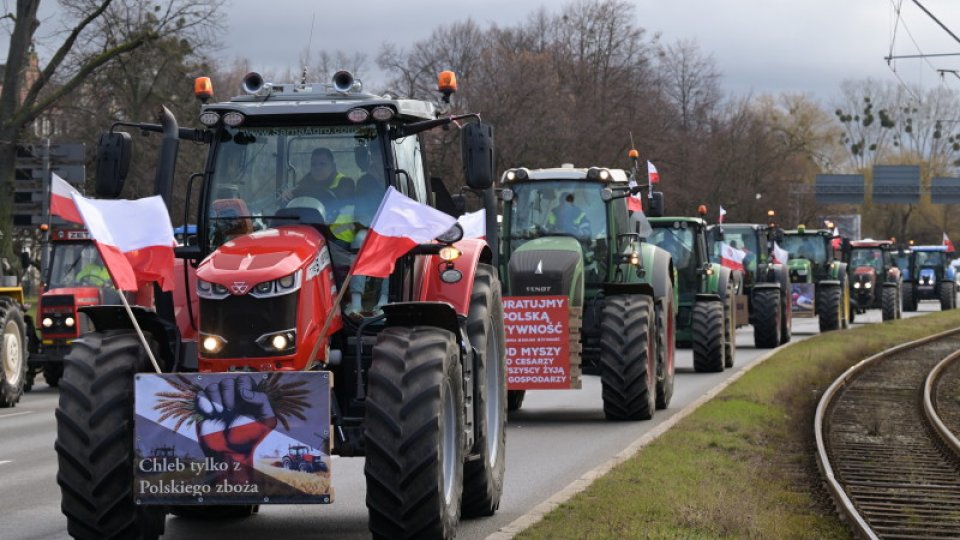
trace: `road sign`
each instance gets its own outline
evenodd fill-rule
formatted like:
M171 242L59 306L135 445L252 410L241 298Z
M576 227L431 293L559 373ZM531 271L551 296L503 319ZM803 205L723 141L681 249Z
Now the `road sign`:
M51 174L56 174L75 186L82 186L85 180L85 145L81 143L51 142L47 143L22 143L17 145L15 161L15 200L13 216L15 226L35 226L48 221L47 212Z
M873 167L873 203L878 204L914 204L919 203L920 193L920 167L916 165L887 165L883 166L879 165Z
M948 177L934 177L931 182L931 204L960 204L960 178Z
M815 191L815 198L818 203L831 204L862 204L864 200L864 176L857 174L818 174L816 178Z

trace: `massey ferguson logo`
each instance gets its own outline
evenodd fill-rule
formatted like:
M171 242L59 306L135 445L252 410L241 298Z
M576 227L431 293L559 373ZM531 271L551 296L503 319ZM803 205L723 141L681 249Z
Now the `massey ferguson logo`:
M238 281L233 283L231 287L232 291L236 294L240 294L241 295L245 293L248 289L246 282L240 282Z

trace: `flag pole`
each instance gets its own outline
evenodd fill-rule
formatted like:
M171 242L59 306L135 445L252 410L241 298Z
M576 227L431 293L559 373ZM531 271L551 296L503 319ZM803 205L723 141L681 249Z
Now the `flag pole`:
M116 289L119 295L127 313L136 331L155 370L159 374L162 372L144 335L135 317L123 291Z
M340 304L346 291L349 287L350 280L353 274L353 267L352 265L340 288L331 308L326 317L318 338L314 345L308 358L307 368L311 367L319 350L321 342L325 339L326 333L335 315L340 308Z

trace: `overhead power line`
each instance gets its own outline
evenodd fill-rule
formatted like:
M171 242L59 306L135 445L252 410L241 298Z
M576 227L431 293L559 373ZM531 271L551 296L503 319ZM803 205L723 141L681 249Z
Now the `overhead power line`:
M960 38L955 34L943 23L935 16L925 7L921 4L919 0L913 0L914 3L923 11L936 23L945 31L956 41L960 44Z

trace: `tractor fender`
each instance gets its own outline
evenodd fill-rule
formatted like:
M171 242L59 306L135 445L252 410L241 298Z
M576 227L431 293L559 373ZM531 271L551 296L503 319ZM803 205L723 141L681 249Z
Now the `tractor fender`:
M385 327L398 326L406 327L417 326L431 326L447 330L454 334L462 351L467 342L462 330L460 317L451 304L440 301L418 301L416 302L400 302L383 305L382 309L386 317L385 322Z
M816 283L818 288L821 287L841 287L841 280L822 280Z
M842 275L846 275L848 271L846 263L838 263L831 269L829 274L832 279L840 280Z
M672 288L675 296L677 292L676 281L677 278L671 256L669 252L653 245L644 243L642 247L646 276L646 280L653 289L653 298L662 299ZM679 306L678 298L674 298L673 305Z
M762 283L756 283L752 286L754 290L770 289L774 289L778 290L781 289L781 284L778 282L766 282Z
M154 311L138 306L129 306L137 323L142 330L151 334L155 339L159 348L159 357L158 361L165 372L192 359L181 358L181 339L178 327L162 318ZM135 329L124 307L112 305L96 305L92 306L79 307L78 311L88 316L97 332L120 329L127 330ZM195 364L196 358L191 360Z
M452 262L454 268L461 273L461 277L456 283L447 283L440 279L441 272L449 264L435 255L428 256L423 267L420 283L419 302L443 302L448 304L454 309L456 314L466 317L469 312L470 302L475 273L479 262L489 263L492 259L492 253L484 240L476 239L465 239L454 244L461 252L461 256Z
M887 281L883 283L882 282L882 287L887 288L897 288L900 286L899 282L895 281Z
M716 289L710 292L717 294L723 302L726 302L728 284L730 284L734 278L732 270L730 268L721 266L715 263L712 263L713 269L716 275Z
M719 294L703 293L699 293L695 296L697 302L705 302L703 301L709 302L711 301L722 302L723 300Z

